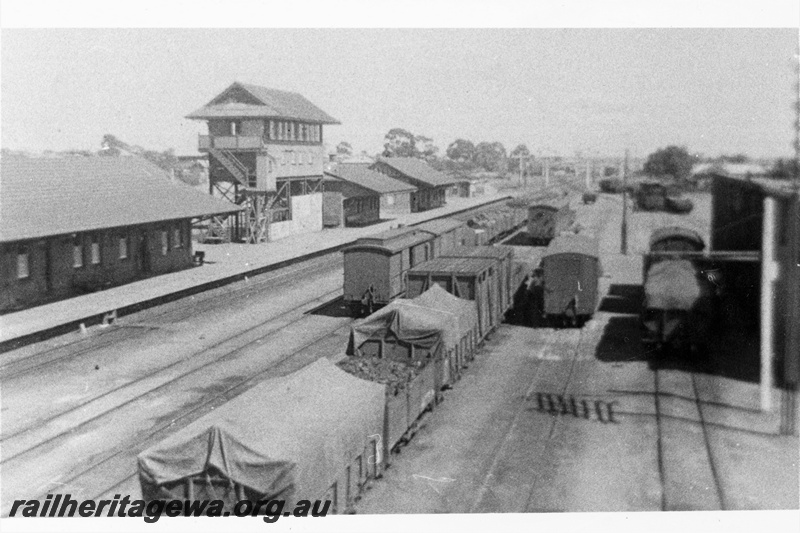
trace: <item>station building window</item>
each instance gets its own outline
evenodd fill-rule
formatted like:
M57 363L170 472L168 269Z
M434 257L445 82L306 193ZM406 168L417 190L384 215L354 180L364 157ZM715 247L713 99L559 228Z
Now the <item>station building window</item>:
M182 228L180 224L173 229L173 247L178 249L183 247Z
M276 139L276 122L272 120L269 120L269 137L272 141Z
M128 258L128 236L120 236L118 241L119 259L123 260Z
M161 230L161 255L163 256L167 255L169 248L169 236L167 230Z
M73 241L73 268L80 268L84 266L83 249L83 245L80 236L76 236Z
M91 244L91 265L97 265L101 263L101 252L100 241L99 236L93 234Z
M30 274L30 259L28 247L22 246L17 249L17 279L25 279L29 278Z

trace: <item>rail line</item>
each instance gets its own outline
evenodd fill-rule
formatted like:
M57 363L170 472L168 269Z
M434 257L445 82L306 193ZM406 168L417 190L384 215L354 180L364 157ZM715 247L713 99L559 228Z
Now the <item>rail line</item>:
M52 415L42 420L38 420L36 424L10 434L4 435L0 440L4 444L4 448L8 449L7 441L42 428L57 419L85 409L89 404L118 393L125 389L133 389L138 384L159 374L186 363L186 359L182 358L170 364L143 375L134 380L100 394ZM235 334L227 336L195 353L191 359L196 360L204 355L211 354L222 345L264 327L273 322L277 322L314 302L334 296L341 290L337 288L318 297L303 302L281 313L244 330L239 331ZM121 404L115 405L111 410L119 408L149 393L160 389L190 374L211 366L223 359L239 352L246 348L255 344L297 322L295 321L286 326L271 330L266 334L237 347L196 367L183 374ZM24 452L8 455L4 454L0 464L5 464L22 453L26 453L34 448L27 448ZM59 435L38 442L36 447L44 445ZM93 418L72 427L70 432L95 419ZM60 435L67 433L63 431Z
M298 349L282 357L265 368L246 379L240 381L217 394L196 404L176 417L167 422L161 424L141 438L133 446L129 443L115 447L99 461L75 475L62 481L66 485L72 484L89 473L115 460L123 463L127 463L133 472L93 495L90 499L96 499L115 487L126 484L135 478L137 474L134 458L151 441L161 437L161 433L173 426L178 422L187 421L187 424L218 404L229 400L241 394L262 381L268 373L315 345L326 340L328 336L350 327L350 323L339 325L303 345ZM46 496L46 492L37 496L42 499ZM302 365L303 368L314 361L310 361Z
M247 282L225 291L221 294L203 293L202 300L187 298L185 302L153 314L143 310L145 320L139 320L120 326L111 326L114 328L96 335L67 344L53 347L7 363L0 366L0 375L5 380L34 371L45 366L67 359L73 359L108 347L116 343L135 339L145 335L150 328L137 328L138 324L156 321L160 324L172 324L213 311L234 301L246 292L257 292L269 284L269 288L280 287L290 283L297 276L323 270L339 261L338 256L325 256L327 260L319 262L312 260L313 263L299 268L279 272L272 276L267 276L252 282ZM73 349L76 345L96 342L103 337L103 341L76 351L59 355L59 351Z

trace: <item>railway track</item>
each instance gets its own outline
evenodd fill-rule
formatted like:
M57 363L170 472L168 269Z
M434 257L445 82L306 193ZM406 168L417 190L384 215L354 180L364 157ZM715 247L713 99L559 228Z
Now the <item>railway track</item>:
M174 324L213 311L218 311L220 307L239 301L244 293L255 293L265 288L273 289L289 284L299 276L303 276L326 270L340 263L341 259L337 254L310 261L309 264L297 268L289 267L271 275L262 275L248 281L203 293L199 296L187 298L166 306L160 311L146 310L136 314L134 320L121 325L114 325L95 335L50 348L12 360L0 366L0 376L5 381L67 359L74 359L106 348L120 342L134 340L145 335L155 327L147 324L157 324L161 325Z
M152 381L168 372L160 369L103 397L109 397L113 393L115 401L113 405L104 405L101 397L91 400L3 440L3 464L4 478L18 480L23 470L29 473L24 485L30 486L30 470L36 470L37 458L50 452L68 448L71 441L84 435L92 435L121 421L130 422L148 411L148 406L159 403L159 399L183 395L186 400L175 412L165 412L155 425L141 424L148 428L144 433L134 428L123 428L112 436L117 440L113 446L81 463L72 461L42 473L41 479L56 477L59 484L67 484L95 466L132 449L132 443L142 440L140 435L150 436L190 417L200 409L222 399L226 400L242 392L265 377L278 366L308 347L349 326L350 320L334 319L334 327L322 330L309 342L305 342L298 348L264 363L264 358L254 352L259 345L290 330L307 331L317 317L301 315L301 319L296 319L297 313L315 307L321 302L337 294L338 288L302 304L263 323L222 341L192 358L193 364L187 365L184 359L169 367L175 375ZM228 363L225 371L212 372L223 361ZM126 431L136 437L131 440L121 436ZM240 340L235 347L225 344L235 340ZM91 407L98 412L86 416ZM204 379L208 386L200 393ZM18 487L19 491L12 494L17 497L24 487ZM288 333L297 339L293 331Z

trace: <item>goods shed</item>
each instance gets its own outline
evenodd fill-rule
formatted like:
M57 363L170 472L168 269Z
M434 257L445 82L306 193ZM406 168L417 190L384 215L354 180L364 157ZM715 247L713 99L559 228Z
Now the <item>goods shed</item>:
M228 512L238 500L284 500L289 510L300 500L331 500L333 513L346 511L366 481L377 474L381 464L380 436L383 432L385 386L351 376L323 358L288 376L265 381L185 427L139 455L138 468L143 497L148 501L159 499L180 500L222 499Z
M325 172L324 188L323 218L326 226L344 225L349 226L362 226L379 221L382 213L391 214L410 213L410 194L417 189L408 184L371 170L365 164L350 164L342 163Z
M419 212L440 207L446 204L446 193L447 189L457 184L457 180L433 169L430 165L421 159L401 157L393 157L391 158L383 158L373 164L369 168L413 186L418 190L411 193L411 212Z
M158 167L139 157L87 157L33 158L10 156L3 157L1 170L0 205L0 311L10 311L113 286L150 276L187 268L193 265L191 231L192 220L240 212L241 208L233 203L208 196L182 183L174 182Z
M776 381L794 396L790 403L794 414L788 417L795 425L786 430L796 432L796 392L800 375L800 283L800 196L795 182L777 179L738 177L714 171L712 187L712 220L710 246L712 254L731 254L731 259L725 262L723 274L729 299L749 316L748 323L759 324L761 400L763 410L771 410L771 386Z

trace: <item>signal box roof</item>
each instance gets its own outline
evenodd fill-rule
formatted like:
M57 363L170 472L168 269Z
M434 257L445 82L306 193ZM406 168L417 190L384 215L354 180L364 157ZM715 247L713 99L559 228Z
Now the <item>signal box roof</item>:
M268 88L254 85L235 82L201 108L189 114L186 118L195 119L236 118L263 118L292 119L311 123L324 124L340 124L340 122L317 107L299 93Z

